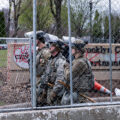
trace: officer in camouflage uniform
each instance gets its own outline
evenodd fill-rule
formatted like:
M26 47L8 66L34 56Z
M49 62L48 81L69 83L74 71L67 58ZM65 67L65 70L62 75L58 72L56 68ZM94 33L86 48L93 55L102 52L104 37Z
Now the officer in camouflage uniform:
M51 47L50 48L51 55L52 55L49 61L47 66L46 73L42 76L44 80L45 83L48 84L47 91L47 103L50 105L56 105L60 104L61 99L64 92L64 86L61 84L60 84L59 80L65 82L64 73L64 66L66 62L65 57L61 54L60 49L61 51L61 46L57 40L55 41L51 41L50 44Z
M37 44L36 62L36 72L37 84L36 88L37 86L37 92L36 90L37 94L37 105L40 105L41 103L43 104L45 103L46 105L46 102L44 98L45 98L47 93L44 91L45 90L41 88L40 84L42 81L41 82L41 77L44 73L46 68L46 63L47 65L48 60L51 56L51 54L49 48L46 47L45 40L45 36L44 38L45 33L43 32L39 32L41 33L37 33L36 37L37 36L36 44Z
M84 58L84 54L85 50L84 49L85 43L82 43L84 42L78 39L72 44L72 56L73 54L75 58L72 63L72 72L73 88L73 101L77 103L81 103L86 102L86 99L79 95L82 94L87 95L88 91L92 89L94 86L94 77L91 69L91 65L88 59L86 58ZM65 73L66 79L69 85L70 79L69 65L65 65ZM63 103L61 104L69 104L70 100L66 99L66 96L64 92L64 95L61 102Z
M50 51L48 47L46 47L45 40L45 36L44 38L45 33L43 32L39 33L37 35L37 40L36 41L37 45L38 49L37 47L36 60L36 73L39 78L43 73L44 73L46 64L48 60L51 56L51 55Z

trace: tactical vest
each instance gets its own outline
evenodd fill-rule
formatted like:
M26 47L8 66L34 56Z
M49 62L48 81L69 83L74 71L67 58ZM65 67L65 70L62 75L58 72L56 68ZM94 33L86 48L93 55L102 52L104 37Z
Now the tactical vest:
M57 76L56 75L57 70L58 66L57 67L57 62L59 58L65 59L60 52L56 57L50 59L48 63L49 68L48 72L49 76L48 79L49 77L48 81L49 83L54 84Z
M87 91L91 90L94 86L94 76L92 72L91 66L88 60L84 58L78 58L82 60L82 62L85 62L83 63L87 65L87 69L86 67L84 72L83 72L82 71L83 68L80 70L81 69L77 68L78 70L78 72L76 76L74 76L73 81L73 90L77 91L75 90L80 91ZM81 71L83 74L80 74Z

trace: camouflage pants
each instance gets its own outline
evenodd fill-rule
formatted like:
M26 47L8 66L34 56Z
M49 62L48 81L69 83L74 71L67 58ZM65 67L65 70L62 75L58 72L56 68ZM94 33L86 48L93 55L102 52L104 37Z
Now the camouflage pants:
M41 94L38 94L38 91L37 94L37 106L46 106L47 104L47 91L44 89L43 89Z
M38 85L37 83L36 94L36 100L37 106L43 106L47 105L47 91L46 87L43 86L45 85L41 86L40 82Z
M51 100L50 95L53 89L51 89L49 88L47 92L47 101L48 105L52 106L59 105L60 105L61 101L61 98L57 96L57 97L52 103Z

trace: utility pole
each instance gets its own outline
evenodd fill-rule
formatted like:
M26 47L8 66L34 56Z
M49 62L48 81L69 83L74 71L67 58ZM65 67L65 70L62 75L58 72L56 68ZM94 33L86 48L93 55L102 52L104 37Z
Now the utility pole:
M93 5L92 0L90 0L89 4L90 10L90 43L94 42L93 41L92 36L92 9Z

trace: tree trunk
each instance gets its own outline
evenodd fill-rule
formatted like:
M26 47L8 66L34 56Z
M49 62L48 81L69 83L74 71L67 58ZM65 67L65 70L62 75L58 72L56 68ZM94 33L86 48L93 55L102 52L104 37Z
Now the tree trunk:
M64 0L54 0L55 8L55 10L54 12L53 1L52 3L53 0L50 0L50 5L51 11L54 17L56 24L56 35L61 38L62 36L61 23L61 11L62 1Z
M14 1L16 0L12 1L13 2L14 16L14 32L13 37L16 37L17 35L18 30L19 30L18 26L18 22L20 14L22 14L20 12L21 8L20 10L22 1L21 0L17 1L17 4L16 1Z
M58 37L62 37L61 23L61 10L62 0L57 1L59 0L55 0L54 2L56 6L56 19L55 17L56 23L56 29L57 29L56 33Z
M8 21L6 29L6 32L8 34L6 34L8 38L10 35L10 28L11 16L11 8L12 4L11 0L9 0L9 8L8 17Z

